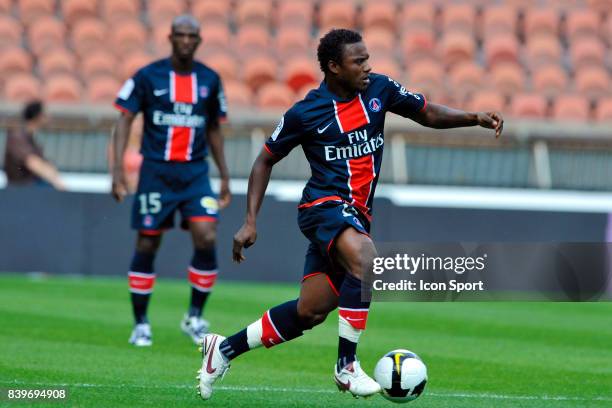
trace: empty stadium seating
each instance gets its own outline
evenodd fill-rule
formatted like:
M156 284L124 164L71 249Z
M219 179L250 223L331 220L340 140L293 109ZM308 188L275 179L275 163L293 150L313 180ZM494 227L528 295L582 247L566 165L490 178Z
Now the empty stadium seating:
M582 118L586 101L586 116L591 119L608 118L612 77L612 0L496 0L438 0L433 2L386 0L233 0L0 0L0 98L11 101L23 100L27 95L47 95L52 101L106 103L113 94L104 88L118 86L140 66L170 54L169 32L171 19L184 12L191 12L201 21L203 42L196 55L219 73L225 82L230 103L282 108L281 104L301 97L322 79L316 59L316 47L319 37L332 27L354 28L363 33L374 70L392 76L409 88L462 106L484 108L488 102L496 109L507 108L513 114L540 117L568 117L568 95L580 95L582 102L572 102Z

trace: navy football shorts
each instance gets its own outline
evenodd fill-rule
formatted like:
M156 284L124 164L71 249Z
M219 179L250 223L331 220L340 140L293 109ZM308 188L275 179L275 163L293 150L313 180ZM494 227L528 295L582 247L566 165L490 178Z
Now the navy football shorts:
M182 221L181 226L186 229L189 221L216 222L218 218L218 204L216 196L211 189L208 172L208 165L207 161L187 162L161 162L144 159L140 172L138 187L133 203L131 224L132 228L138 230L142 233L152 235L159 234L162 230L174 227L175 212L178 210L181 214Z
M344 279L344 272L333 265L330 256L334 241L346 228L352 227L359 232L369 236L370 225L367 219L354 207L346 203L328 202L299 210L298 219L298 224L303 234L309 239L310 243L306 254L302 281L318 274L325 274L334 292L338 295L340 287Z

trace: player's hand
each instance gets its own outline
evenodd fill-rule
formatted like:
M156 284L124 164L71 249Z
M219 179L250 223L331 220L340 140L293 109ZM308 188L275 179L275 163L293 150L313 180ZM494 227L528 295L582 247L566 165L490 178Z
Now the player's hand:
M114 198L117 202L122 202L127 195L128 191L124 173L122 171L118 171L113 173L112 182L112 189L111 193Z
M478 125L485 128L494 129L495 131L495 136L497 139L501 135L503 128L503 123L504 121L502 115L498 112L478 112L477 117L478 121Z
M257 238L257 234L255 226L250 224L245 223L234 236L233 243L233 258L234 262L239 263L243 262L246 259L242 253L242 248L247 248L254 244Z
M225 208L230 204L231 200L231 193L229 187L229 179L225 178L221 179L219 198L218 201L220 209L224 209Z

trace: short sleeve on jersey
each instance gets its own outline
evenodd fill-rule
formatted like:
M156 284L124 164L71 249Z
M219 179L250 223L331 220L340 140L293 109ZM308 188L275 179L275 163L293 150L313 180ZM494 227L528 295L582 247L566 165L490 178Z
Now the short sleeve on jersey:
M120 110L135 113L139 112L142 108L144 91L143 76L141 71L139 71L131 78L127 79L119 91L114 105Z
M392 112L404 117L408 117L423 110L427 104L424 95L410 92L400 84L392 79L385 76L386 80L386 85L385 87L388 94L388 111Z
M301 118L293 107L281 118L279 123L275 130L265 144L266 149L271 153L277 156L282 157L286 156L295 147L301 143L303 135L303 129L301 123Z
M219 77L216 83L215 89L212 90L214 98L212 98L210 103L208 109L209 118L218 120L219 121L223 121L227 116L227 104L221 80Z

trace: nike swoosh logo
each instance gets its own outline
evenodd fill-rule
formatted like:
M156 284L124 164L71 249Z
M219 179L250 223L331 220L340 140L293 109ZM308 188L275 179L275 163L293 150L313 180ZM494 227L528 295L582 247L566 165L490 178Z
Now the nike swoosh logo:
M210 351L208 360L206 370L208 374L212 374L216 372L216 368L212 368L212 360L214 351L214 347L216 343L217 339L217 336L215 336L213 341L209 349L209 351Z
M335 381L338 386L338 388L345 390L349 390L351 385L350 379L349 381L348 379L346 383L344 383L337 378L339 377L335 377Z
M322 128L317 128L317 130L318 134L322 134L328 127L332 125L333 122L330 122L328 125L321 129Z
M169 92L169 90L167 89L154 89L153 92L154 95L158 97L163 95Z
M363 318L355 318L345 317L346 320L351 321L361 321L365 319Z

